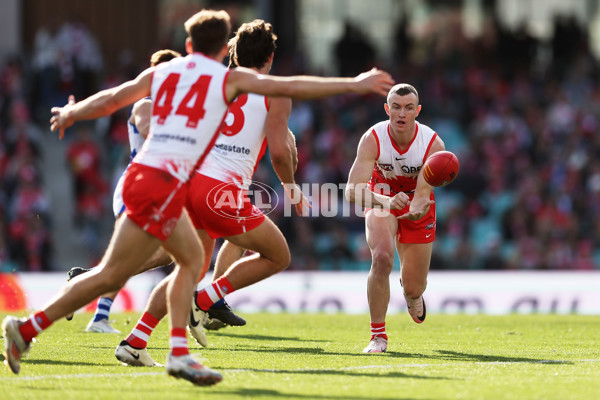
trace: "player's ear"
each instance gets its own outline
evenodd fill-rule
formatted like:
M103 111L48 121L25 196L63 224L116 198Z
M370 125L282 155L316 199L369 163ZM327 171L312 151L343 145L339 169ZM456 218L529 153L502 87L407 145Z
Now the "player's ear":
M387 103L384 103L384 108L386 112L386 113L389 117L390 114L390 112L389 105Z
M225 58L229 53L229 51L228 44L225 44L221 50L219 57Z
M416 111L416 116L418 116L421 110L422 106L420 105L418 105Z
M193 49L191 40L188 36L185 41L185 49L188 54L192 54L193 53Z

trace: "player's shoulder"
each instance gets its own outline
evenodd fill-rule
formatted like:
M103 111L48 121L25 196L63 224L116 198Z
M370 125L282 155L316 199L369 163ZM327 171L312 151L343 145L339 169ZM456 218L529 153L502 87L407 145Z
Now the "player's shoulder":
M381 138L382 134L387 131L388 121L382 121L375 124L368 129L363 135L360 141L359 146L365 151L373 152L373 154L379 154L379 150Z
M373 125L366 131L364 135L366 137L375 135L378 139L380 137L388 131L389 122L388 120L384 120Z

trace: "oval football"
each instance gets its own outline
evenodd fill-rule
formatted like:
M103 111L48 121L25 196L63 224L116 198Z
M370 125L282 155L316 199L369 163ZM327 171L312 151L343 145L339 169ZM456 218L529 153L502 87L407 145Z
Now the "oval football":
M459 171L459 161L455 154L449 151L440 151L435 153L428 158L423 166L423 175L427 183L433 186L438 187L445 186L455 180Z

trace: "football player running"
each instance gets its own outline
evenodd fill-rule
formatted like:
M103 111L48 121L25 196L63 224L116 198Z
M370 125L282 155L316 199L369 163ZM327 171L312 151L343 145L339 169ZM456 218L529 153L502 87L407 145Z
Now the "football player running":
M271 98L255 94L241 94L231 105L215 145L190 182L186 207L207 254L211 254L216 237L227 240L219 253L220 263L212 284L196 293L188 326L192 335L202 347L207 345L202 325L208 315L230 325L243 325L246 321L229 311L228 307L221 307L219 313L211 315L211 306L222 301L225 295L266 278L285 269L290 261L290 253L286 240L276 225L255 206L250 203L247 192L258 162L268 146L272 164L298 214L309 204L293 179L297 160L295 142L287 126L292 104L289 98ZM270 24L259 19L242 25L229 43L230 67L247 67L261 74L268 74L272 65L277 38ZM151 366L156 364L147 351L147 341L158 321L166 315L166 290L170 277L166 277L153 291L143 315L128 337L117 347L115 355L123 363L135 366ZM256 254L237 260L245 249L249 249ZM230 267L226 269L222 267L224 259L231 260ZM210 258L206 258L202 276L209 267Z

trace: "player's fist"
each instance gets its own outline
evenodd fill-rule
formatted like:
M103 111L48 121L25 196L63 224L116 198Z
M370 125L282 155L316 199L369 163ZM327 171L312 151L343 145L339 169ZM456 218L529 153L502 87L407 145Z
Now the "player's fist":
M395 209L400 210L404 208L408 205L410 204L410 200L407 194L403 192L401 192L389 198L389 208L391 209Z

